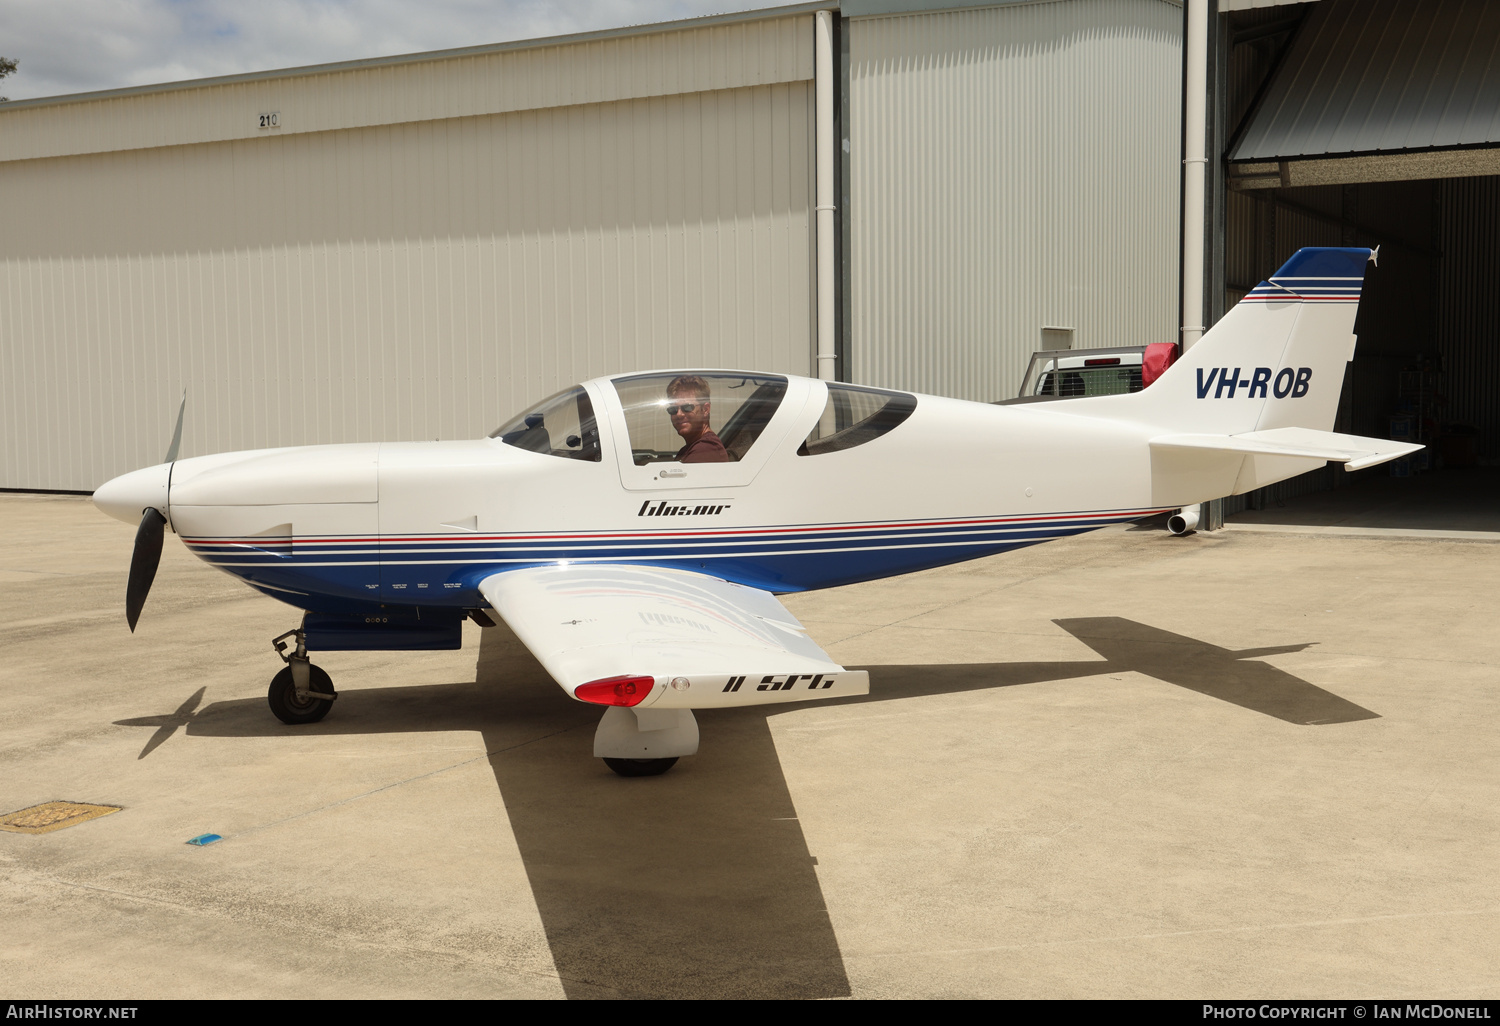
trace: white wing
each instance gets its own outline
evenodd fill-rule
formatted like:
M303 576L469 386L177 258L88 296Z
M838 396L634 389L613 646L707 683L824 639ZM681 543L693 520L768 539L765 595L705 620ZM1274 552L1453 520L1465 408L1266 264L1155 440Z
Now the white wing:
M838 697L868 693L868 674L844 669L808 638L801 624L770 593L695 572L623 565L574 564L505 571L483 580L478 589L558 683L572 696L581 685L622 676L652 677L652 694L637 707L708 708Z

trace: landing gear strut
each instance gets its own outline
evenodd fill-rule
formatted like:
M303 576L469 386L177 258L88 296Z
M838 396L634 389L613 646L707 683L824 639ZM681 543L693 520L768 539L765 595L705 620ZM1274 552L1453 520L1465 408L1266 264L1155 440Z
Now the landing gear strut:
M311 664L306 647L304 631L296 628L272 640L277 653L287 664L272 680L268 693L268 703L274 715L288 725L310 724L319 721L326 716L337 696L329 676L324 670ZM287 638L295 638L295 648L287 655Z

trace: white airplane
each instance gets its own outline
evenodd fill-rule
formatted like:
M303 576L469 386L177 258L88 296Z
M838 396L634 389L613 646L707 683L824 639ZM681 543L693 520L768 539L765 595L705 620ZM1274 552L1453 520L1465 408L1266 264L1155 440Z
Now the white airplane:
M271 710L288 724L320 721L337 698L328 675L310 662L310 651L458 649L463 619L504 620L570 697L605 707L594 752L625 777L657 774L699 747L693 710L868 694L868 674L838 665L774 597L954 563L1184 507L1169 524L1179 534L1196 527L1195 503L1260 487L1336 460L1355 470L1417 451L1420 445L1331 433L1370 249L1304 249L1238 305L1143 392L1022 405L994 405L768 373L696 370L625 374L591 380L552 396L482 439L471 441L319 445L176 459L181 420L166 462L108 481L93 496L101 511L139 526L127 590L127 618L133 631L170 527L200 559L305 612L300 626L272 642L286 663L268 691Z

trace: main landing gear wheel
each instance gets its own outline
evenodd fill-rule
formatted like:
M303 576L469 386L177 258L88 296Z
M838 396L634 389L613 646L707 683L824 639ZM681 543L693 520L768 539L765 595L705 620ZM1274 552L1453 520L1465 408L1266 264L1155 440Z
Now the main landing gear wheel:
M309 690L329 695L328 700L297 695L291 667L287 666L275 675L270 685L268 693L268 703L273 714L284 723L291 725L300 725L318 722L326 716L333 704L334 690L330 676L318 666L308 664Z
M677 757L650 759L635 759L604 757L604 761L609 768L622 777L641 777L659 775L666 772L678 761Z

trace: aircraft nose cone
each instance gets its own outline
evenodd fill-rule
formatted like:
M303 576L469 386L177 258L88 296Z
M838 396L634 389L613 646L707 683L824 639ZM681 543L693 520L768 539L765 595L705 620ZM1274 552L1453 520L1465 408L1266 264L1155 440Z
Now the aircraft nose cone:
M168 487L172 464L161 464L128 473L113 479L100 486L93 495L93 502L99 510L117 519L134 525L139 523L145 508L154 507L164 514L168 514Z

